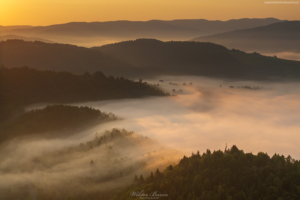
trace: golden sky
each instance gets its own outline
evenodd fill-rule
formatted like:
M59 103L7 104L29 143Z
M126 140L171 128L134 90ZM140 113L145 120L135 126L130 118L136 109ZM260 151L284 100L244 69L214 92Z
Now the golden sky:
M243 18L264 18L271 17L290 20L300 20L300 0L292 4L267 4L262 0L0 0L0 25L44 25L57 24L76 21L84 21L88 22L95 21L109 21L120 20L143 21L154 19L170 20L175 19L197 19L220 20L225 20ZM276 1L274 0L265 0L268 1Z

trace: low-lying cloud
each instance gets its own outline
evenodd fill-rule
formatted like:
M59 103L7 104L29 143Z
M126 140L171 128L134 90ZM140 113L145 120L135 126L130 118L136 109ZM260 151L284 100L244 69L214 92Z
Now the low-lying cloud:
M1 152L0 175L0 191L3 191L1 195L4 199L12 199L16 198L33 199L37 196L41 199L64 199L69 196L77 196L89 194L93 194L97 195L121 188L133 182L134 175L142 175L147 176L158 168L162 169L168 165L177 163L182 154L179 151L168 149L157 142L146 137L124 130L113 129L113 130L95 134L92 140L81 139L81 143L74 144L80 139L69 138L64 140L45 140L30 138L19 140L14 140L2 147Z
M146 175L158 167L163 167L171 163L176 163L184 154L189 155L198 151L203 152L207 149L216 150L224 148L226 143L230 146L235 145L247 152L266 152L271 156L275 153L290 155L296 159L300 158L299 136L300 124L300 83L294 82L285 83L218 80L198 77L160 77L155 80L146 80L152 84L160 84L160 87L176 96L91 102L80 103L76 104L92 107L108 113L110 112L122 119L95 126L66 138L48 140L39 138L15 139L1 146L0 179L0 189L18 188L13 193L17 194L26 191L28 195L33 197L41 193L58 199L69 195L98 192L120 187L132 182L133 176L138 173ZM104 133L109 135L113 128L117 128L122 132L129 133L122 128L138 134L128 134L128 138L111 140L99 146L95 143ZM34 105L27 109L42 107L45 105ZM90 164L93 159L93 168Z
M109 125L134 131L158 140L164 145L182 150L187 153L196 152L197 150L204 151L208 148L212 150L223 149L226 143L230 146L234 144L246 151L256 153L260 151L266 152L270 155L277 153L286 155L290 155L295 158L300 158L300 149L298 143L300 137L299 133L300 123L300 114L298 111L300 107L300 83L293 82L287 83L282 82L278 83L270 82L233 81L220 80L196 77L161 77L156 80L147 81L158 84L167 91L178 95L177 96L158 98L135 99L112 101L84 103L79 105L87 105L107 112L111 112L124 118L124 120ZM253 89L241 88L245 86L261 89ZM164 80L164 82L158 82L158 80ZM234 85L234 89L229 87Z

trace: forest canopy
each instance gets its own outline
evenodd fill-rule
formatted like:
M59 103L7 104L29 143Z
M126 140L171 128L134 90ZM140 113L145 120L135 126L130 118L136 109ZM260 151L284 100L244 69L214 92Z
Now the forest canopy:
M180 200L209 200L213 199L224 200L265 200L269 199L280 200L289 200L300 199L300 164L299 160L294 160L289 156L285 157L282 155L276 154L271 157L265 153L260 152L256 155L249 153L245 153L237 148L235 145L230 150L225 153L219 150L212 153L209 149L201 155L199 152L189 157L184 156L177 165L168 167L161 173L157 168L156 172L151 172L150 176L146 178L136 176L131 187L127 189L115 196L114 200L127 199L140 199L131 195L142 190L145 195L155 191L160 194L168 194L168 197L162 197L159 199Z
M1 107L0 112L0 121L7 117L13 112L17 111L21 112L23 107L33 104L40 103L67 103L115 99L130 98L135 98L149 96L161 96L165 95L159 88L142 83L126 79L122 77L105 76L102 72L98 71L91 74L87 72L81 75L79 75L68 72L41 71L27 67L17 68L10 68L0 67L0 103Z
M63 137L73 132L77 128L85 127L97 123L101 123L107 121L117 119L113 114L107 114L98 110L92 108L86 107L81 107L66 105L51 105L41 109L36 109L26 112L15 119L8 122L0 126L0 143L8 139L18 136L22 136L35 135L51 137Z

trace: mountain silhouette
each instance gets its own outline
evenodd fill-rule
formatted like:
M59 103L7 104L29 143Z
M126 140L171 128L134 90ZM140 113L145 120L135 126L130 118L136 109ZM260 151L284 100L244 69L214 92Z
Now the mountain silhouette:
M122 42L93 48L98 50L105 54L109 55L137 67L140 71L143 70L148 74L161 75L194 75L226 78L249 79L268 79L277 77L278 78L289 78L298 79L300 76L300 62L296 61L292 61L271 57L263 56L257 53L250 54L237 50L229 50L223 46L211 43L197 42L164 42L152 39L137 39L139 40Z
M126 75L126 70L133 68L130 65L109 56L104 55L100 52L92 49L82 47L78 47L74 45L45 43L37 41L33 42L28 42L20 40L8 40L0 42L0 64L10 68L26 66L37 69L42 70L71 71L69 72L79 73L101 71L108 75L112 74L117 75Z
M2 65L9 68L26 66L41 70L67 71L75 73L79 73L101 71L107 75L122 76L130 78L140 78L153 77L163 75L190 75L214 77L219 78L242 79L258 79L262 80L267 79L281 78L288 79L299 79L300 75L300 62L296 61L292 61L271 57L263 56L257 53L250 54L237 50L229 50L223 46L211 43L197 42L164 42L153 39L140 39L132 41L127 41L98 47L88 48L64 44L52 44L35 41L36 42L27 42L19 40L11 40L0 42L0 66Z
M2 35L4 36L0 36L0 41L12 40L16 39L15 40L32 41L40 41L46 43L55 43L52 41L41 38L38 38L26 37L15 35Z
M113 42L118 42L126 40L130 40L140 38L153 38L166 41L167 40L187 40L198 36L214 34L223 32L236 30L242 28L251 28L279 22L280 20L272 18L268 18L266 19L241 19L225 21L212 21L201 19L193 19L165 21L163 20L137 21L119 21L97 22L72 22L64 24L59 24L47 26L28 27L24 26L6 27L0 27L1 34L13 34L28 37L39 37L55 41L61 43L67 43L90 47L91 46L107 44Z
M193 41L210 42L221 44L229 48L234 48L243 50L248 51L271 52L300 52L300 37L299 39L300 31L300 21L287 21L283 22L280 22L264 26L248 29L239 30L207 36L198 37L191 40Z

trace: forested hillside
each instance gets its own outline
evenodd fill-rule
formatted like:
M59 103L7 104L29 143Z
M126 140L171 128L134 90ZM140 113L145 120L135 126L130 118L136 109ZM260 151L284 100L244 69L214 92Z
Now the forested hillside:
M242 76L240 69L242 65L239 61L232 56L226 48L220 45L209 43L183 42L164 42L152 39L139 39L132 41L128 41L96 47L92 48L98 50L105 54L112 56L118 59L135 66L141 71L143 70L144 74L149 73L155 75L159 75L163 74L170 75L197 75L234 78L232 77Z
M52 148L47 151L43 151L35 152L31 150L25 153L16 151L13 152L14 158L8 156L4 156L5 163L0 166L0 172L7 175L1 177L2 181L7 180L9 184L4 184L1 191L1 199L16 199L25 200L29 199L56 200L107 200L113 197L116 192L120 189L130 185L132 176L137 173L148 173L156 167L168 166L171 160L177 160L180 152L164 148L153 139L122 129L112 129L96 135L93 139L85 140L71 145L67 144L63 144L58 148L53 144ZM7 177L15 177L16 182L11 183ZM39 149L39 147L33 145L30 149ZM51 142L55 143L54 139L47 144L51 146ZM18 149L14 146L13 150Z
M89 125L96 124L107 121L116 119L116 117L111 114L109 115L98 110L92 108L86 107L79 107L67 105L52 105L46 107L42 109L37 109L26 112L15 119L7 123L0 126L0 143L8 139L19 136L37 135L50 138L57 137L63 137L69 134L74 130L81 127L86 127Z
M132 65L139 69L134 72L142 72L146 74L160 75L164 74L169 75L195 75L219 78L235 79L268 80L275 79L300 80L300 61L291 61L272 57L262 56L258 53L239 53L240 51L227 49L223 46L211 43L201 42L166 42L150 39L140 39L133 41L127 41L93 48Z
M5 42L0 42L0 64L8 68L26 66L40 70L68 71L69 72L80 73L100 71L108 75L138 78L152 77L166 75L192 75L219 78L247 80L271 80L275 79L296 80L300 80L300 62L287 60L264 56L257 56L259 53L247 53L241 54L228 49L223 46L216 44L204 42L164 42L152 39L139 39L132 41L128 41L106 45L99 47L87 48L63 44L53 44L38 42L26 42L19 40L9 40Z
M112 76L107 77L101 72L96 72L92 74L86 73L82 75L78 75L67 72L41 71L25 67L8 69L3 66L0 70L0 101L1 109L0 119L8 116L11 111L15 111L27 105L38 103L66 103L114 99L143 97L148 96L161 96L165 94L162 91L156 87L146 84L129 80L122 77L118 77L116 78Z
M157 194L167 194L167 197L160 197L160 199L177 200L210 200L214 199L219 200L265 200L269 199L280 200L293 200L300 199L300 162L291 158L290 156L286 157L276 154L271 157L266 154L261 152L256 155L249 153L245 153L235 146L225 153L221 151L216 151L212 152L208 150L201 155L199 152L189 157L185 157L175 166L169 166L162 173L158 170L145 178L136 176L132 186L126 190L115 196L114 200L129 199L139 199L138 193L150 194L156 191Z
M78 73L101 71L108 75L126 76L126 70L131 69L131 66L109 56L104 55L100 52L92 49L66 44L56 44L45 43L37 41L33 42L20 40L8 40L0 42L0 65L2 65L9 68L26 66L40 70L47 70L66 71Z

